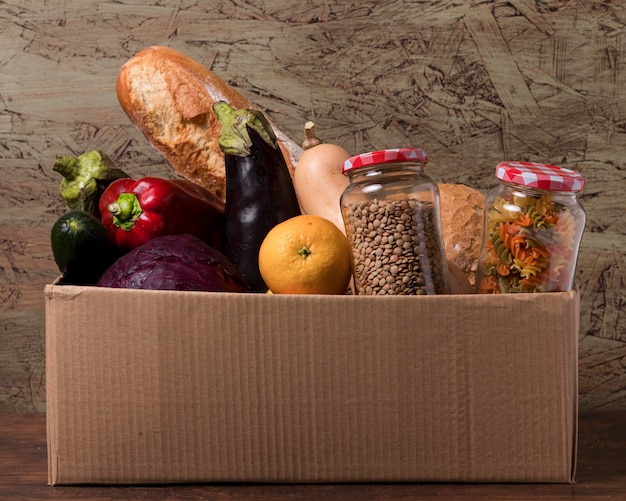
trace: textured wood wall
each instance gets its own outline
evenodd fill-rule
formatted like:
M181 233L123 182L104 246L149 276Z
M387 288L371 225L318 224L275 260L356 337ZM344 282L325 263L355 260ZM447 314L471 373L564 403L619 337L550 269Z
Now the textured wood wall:
M55 157L99 148L113 156L126 171L137 176L149 174L168 176L172 173L121 111L115 96L115 79L122 62L149 44L168 45L198 59L266 110L283 130L299 141L304 122L313 118L323 139L340 144L354 153L386 147L415 146L424 148L430 155L429 173L440 182L464 182L484 191L492 185L494 165L505 159L531 160L578 168L588 180L584 200L589 217L577 274L582 294L580 346L580 391L582 408L626 408L626 263L623 252L626 247L626 15L624 2L583 0L435 1L369 0L363 2L270 0L27 0L0 2L0 412L45 410L43 286L58 275L49 248L49 229L64 209L57 193L60 178L51 169Z

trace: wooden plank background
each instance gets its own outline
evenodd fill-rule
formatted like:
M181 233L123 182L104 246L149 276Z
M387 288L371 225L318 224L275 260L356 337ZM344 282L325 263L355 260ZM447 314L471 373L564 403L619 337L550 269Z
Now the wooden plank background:
M582 408L626 408L626 258L626 182L626 15L624 2L583 0L436 1L366 0L362 2L270 0L107 0L11 0L0 5L0 412L45 411L43 286L58 275L49 249L49 229L64 208L57 192L60 178L51 168L56 155L79 154L94 148L105 150L131 175L172 175L170 170L121 111L115 95L115 78L124 61L148 45L159 44L177 48L205 64L266 110L283 131L299 142L305 120L313 119L323 140L338 143L353 153L386 147L418 146L430 153L429 173L440 182L464 182L484 191L493 184L493 169L499 161L510 159L549 162L582 170L587 180L584 202L589 217L577 274L582 294L580 349L580 392Z

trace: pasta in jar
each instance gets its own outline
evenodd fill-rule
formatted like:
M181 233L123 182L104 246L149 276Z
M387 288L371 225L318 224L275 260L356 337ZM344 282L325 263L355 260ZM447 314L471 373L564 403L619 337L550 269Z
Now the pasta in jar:
M527 162L503 162L496 167L496 176L500 182L486 198L484 232L479 261L477 288L478 293L522 293L567 291L573 287L578 253L586 217L577 197L584 188L584 180L578 172L551 165Z

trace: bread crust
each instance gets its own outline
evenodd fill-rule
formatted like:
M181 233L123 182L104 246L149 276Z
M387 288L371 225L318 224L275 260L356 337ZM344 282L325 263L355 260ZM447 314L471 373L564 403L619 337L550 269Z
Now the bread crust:
M205 66L176 50L162 46L152 46L144 49L128 60L120 69L116 84L116 92L120 105L130 119L177 174L209 190L221 199L225 200L225 182L224 155L219 146L218 140L221 127L211 107L216 101L224 100L236 108L259 109L255 105ZM271 123L293 179L295 165L302 150Z

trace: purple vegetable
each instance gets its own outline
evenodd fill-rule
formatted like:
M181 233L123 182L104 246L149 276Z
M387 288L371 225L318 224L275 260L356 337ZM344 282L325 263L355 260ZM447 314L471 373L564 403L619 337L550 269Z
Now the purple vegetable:
M104 287L142 289L241 292L248 292L248 287L233 265L225 256L196 237L188 234L157 237L134 249L120 258L102 275L97 285Z

